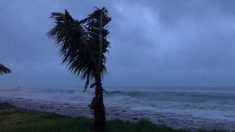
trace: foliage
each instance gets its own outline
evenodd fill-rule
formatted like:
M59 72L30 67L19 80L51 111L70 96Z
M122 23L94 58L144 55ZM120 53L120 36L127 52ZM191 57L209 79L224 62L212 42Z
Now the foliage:
M111 18L107 16L108 11L104 8L96 10L86 18L80 21L76 20L71 16L67 10L63 13L54 12L51 17L55 19L55 25L53 29L48 33L50 37L55 37L58 45L60 49L60 52L63 57L63 63L67 64L72 72L78 75L81 75L82 79L86 79L85 89L87 88L90 82L90 79L94 79L94 78L97 73L103 75L106 70L105 64L106 60L105 54L108 50L109 44L107 37L109 33L107 29L106 30L106 26L111 20ZM102 23L103 21L102 31L100 27L100 23L99 20L101 11L103 16ZM100 50L99 39L99 33L102 32L102 47ZM95 84L90 85L95 87Z
M2 64L0 64L0 74L4 74L11 73L11 70L7 68L7 67Z
M78 118L74 118L66 116L62 116L48 113L31 111L27 110L19 109L12 107L4 107L6 108L1 107L0 110L0 131L3 132L66 132L91 132L92 122L92 120L87 118L80 117ZM156 125L151 123L151 122L144 120L142 120L136 123L123 121L121 120L114 120L112 121L108 121L107 124L107 131L110 132L189 132L189 130L178 130L162 125ZM222 131L218 131L214 130L216 131L207 131L210 132L224 132ZM205 130L201 130L200 132L206 132Z

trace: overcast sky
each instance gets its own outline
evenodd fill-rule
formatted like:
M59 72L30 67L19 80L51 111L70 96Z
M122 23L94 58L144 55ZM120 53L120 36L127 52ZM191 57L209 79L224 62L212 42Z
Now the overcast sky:
M235 86L235 0L0 0L0 62L6 65L12 70L12 74L4 75L0 76L0 87L25 87L32 88L83 87L83 82L79 78L67 70L66 66L61 65L61 58L58 53L58 49L53 40L47 36L47 32L53 27L53 20L49 18L51 12L63 12L66 8L74 18L80 19L85 17L94 10L94 7L100 7L104 6L109 10L109 14L112 18L109 28L111 33L109 39L111 43L111 47L107 62L108 73L105 75L104 82L105 87L113 88L128 87L150 87L165 86L169 87L188 86L196 87L201 86L220 87Z

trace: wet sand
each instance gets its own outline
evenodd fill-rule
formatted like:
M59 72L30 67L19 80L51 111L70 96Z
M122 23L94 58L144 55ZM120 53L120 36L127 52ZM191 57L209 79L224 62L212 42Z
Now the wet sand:
M183 115L168 113L160 112L162 113L151 113L147 111L134 111L129 109L117 107L110 107L106 108L106 115L108 120L117 119L132 121L137 121L143 118L151 121L152 122L156 124L164 124L171 127L176 128L187 129L191 129L195 130L200 129L206 129L210 130L215 129L235 131L235 121L221 120L217 120L197 118L190 115ZM15 106L26 109L53 113L70 116L77 117L84 117L93 118L93 116L92 112L88 106L89 105L70 103L64 103L48 101L40 100L36 100L20 98L14 98L0 97L0 102L7 102Z

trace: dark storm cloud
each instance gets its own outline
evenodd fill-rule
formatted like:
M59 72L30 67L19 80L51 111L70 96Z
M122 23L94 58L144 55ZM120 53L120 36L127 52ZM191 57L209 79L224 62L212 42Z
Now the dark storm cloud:
M46 36L47 31L52 27L53 23L49 16L52 11L62 11L67 8L75 18L83 18L88 14L96 7L106 6L109 10L112 21L109 27L111 31L110 37L111 47L107 62L108 72L104 81L106 86L114 87L145 86L234 86L235 72L235 45L235 2L232 0L194 0L190 1L186 0L175 1L171 0L161 0L151 1L142 0L112 1L108 0L98 1L66 1L62 0L58 1L53 1L47 0L37 1L27 0L23 1L17 0L4 0L0 2L0 49L0 62L5 64L13 70L13 74L2 76L0 81L1 86L12 87L20 86L25 87L78 87L82 86L80 81L68 71L65 66L60 65L60 59L54 41Z

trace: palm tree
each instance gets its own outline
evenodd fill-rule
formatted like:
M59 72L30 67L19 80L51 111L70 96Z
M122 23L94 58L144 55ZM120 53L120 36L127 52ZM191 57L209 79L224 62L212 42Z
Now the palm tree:
M86 18L79 21L74 19L66 9L64 13L52 13L52 17L55 21L55 26L48 32L49 36L54 37L60 49L60 52L63 57L63 63L66 63L71 71L77 75L78 75L84 80L86 80L84 90L85 91L90 84L90 88L95 88L95 96L92 101L90 105L91 108L94 112L94 118L95 118L93 130L95 132L101 132L105 131L105 109L103 101L103 93L102 80L103 76L106 71L105 63L106 59L105 53L108 51L109 43L107 39L109 32L107 29L107 24L112 20L108 15L108 11L104 8L100 9L98 8ZM92 81L92 83L89 82Z
M4 74L11 73L11 70L7 68L7 67L2 64L0 64L0 74Z

